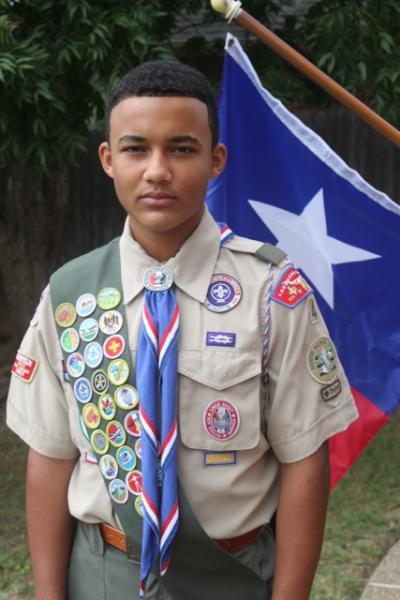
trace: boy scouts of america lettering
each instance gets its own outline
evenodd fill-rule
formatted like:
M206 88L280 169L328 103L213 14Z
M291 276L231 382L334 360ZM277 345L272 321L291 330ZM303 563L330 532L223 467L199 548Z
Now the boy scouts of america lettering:
M89 462L97 462L108 489L111 499L117 504L125 504L131 498L137 514L143 517L140 423L138 407L139 403L138 393L133 384L126 347L123 308L119 308L121 301L121 293L116 287L105 287L98 294L84 293L74 302L63 302L55 309L55 320L60 332L60 344L63 351L65 379L70 382L79 408L81 429L92 449Z

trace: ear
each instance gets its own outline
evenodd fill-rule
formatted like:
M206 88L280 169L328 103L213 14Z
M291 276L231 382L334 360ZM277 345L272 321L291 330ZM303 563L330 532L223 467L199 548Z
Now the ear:
M209 179L215 178L223 172L225 165L227 157L227 149L225 145L219 142L212 151L212 162L211 166Z
M108 142L102 142L99 147L98 150L99 157L104 171L109 177L113 178L112 157L112 153Z

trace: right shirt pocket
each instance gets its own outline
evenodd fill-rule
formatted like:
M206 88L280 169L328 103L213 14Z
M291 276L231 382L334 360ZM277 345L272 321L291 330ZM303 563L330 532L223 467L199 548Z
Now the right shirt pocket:
M208 350L194 351L187 350L179 352L178 368L179 376L179 419L181 442L189 448L199 450L225 451L232 450L247 450L257 447L260 438L261 370L260 356L257 352L219 351Z

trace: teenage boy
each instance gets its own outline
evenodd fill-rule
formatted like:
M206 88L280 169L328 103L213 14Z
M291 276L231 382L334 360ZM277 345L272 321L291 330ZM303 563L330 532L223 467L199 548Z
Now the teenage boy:
M322 543L328 495L328 461L326 439L347 427L357 416L349 387L309 286L279 249L232 234L227 226L214 223L204 204L208 181L223 172L227 151L218 141L217 113L211 87L200 73L173 60L146 63L128 73L113 90L106 114L106 140L98 148L102 166L114 182L117 197L128 215L121 239L67 264L53 275L15 360L8 402L8 424L30 447L27 471L27 506L28 528L37 600L132 599L139 588L146 598L266 600L304 600L308 598ZM276 512L276 537L271 527Z

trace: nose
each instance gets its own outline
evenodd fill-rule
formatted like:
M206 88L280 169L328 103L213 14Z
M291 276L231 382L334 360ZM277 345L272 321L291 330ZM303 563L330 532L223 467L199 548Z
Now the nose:
M162 153L158 151L153 151L149 156L145 169L143 176L146 181L156 183L167 182L167 183L171 181L171 172L166 157Z

